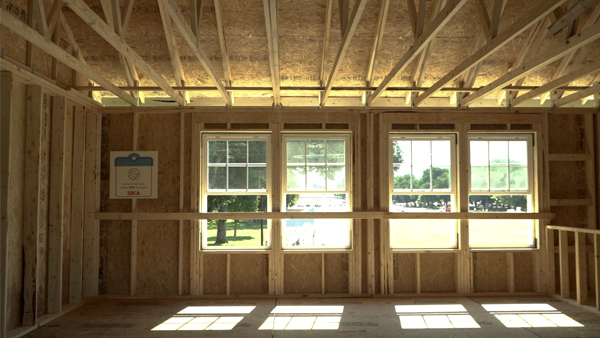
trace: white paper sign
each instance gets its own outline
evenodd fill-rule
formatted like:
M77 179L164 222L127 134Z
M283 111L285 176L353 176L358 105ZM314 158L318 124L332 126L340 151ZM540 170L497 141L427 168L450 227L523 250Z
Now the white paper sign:
M124 152L122 151L111 151L110 184L110 198L114 199L127 198L157 198L158 152L154 151Z

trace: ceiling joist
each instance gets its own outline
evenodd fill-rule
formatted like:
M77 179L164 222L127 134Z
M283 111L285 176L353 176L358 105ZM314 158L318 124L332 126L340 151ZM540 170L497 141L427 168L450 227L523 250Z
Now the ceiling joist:
M329 45L331 30L331 20L333 8L333 0L327 0L326 8L325 21L324 37L322 53L321 62L321 69L319 79L321 87L325 85L326 77L327 62L329 53Z
M486 44L475 53L468 57L451 71L445 75L439 80L428 90L419 95L414 101L416 107L426 99L434 95L438 90L457 78L462 74L470 69L505 45L517 36L529 28L539 20L545 17L551 12L568 0L549 0L541 3L529 12L525 14L513 24L501 33L489 43Z
M265 24L267 36L270 65L270 72L272 81L273 105L278 106L281 104L280 95L280 78L279 55L279 46L278 25L277 4L276 0L263 0L263 7L265 18Z

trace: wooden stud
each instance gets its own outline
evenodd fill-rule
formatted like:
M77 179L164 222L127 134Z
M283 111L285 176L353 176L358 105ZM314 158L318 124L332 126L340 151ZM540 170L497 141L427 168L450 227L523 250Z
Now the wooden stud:
M190 292L191 295L201 295L201 290L200 271L202 268L202 262L200 259L200 249L199 236L200 232L198 220L192 220L190 223ZM191 177L200 177L199 166L201 148L200 147L200 123L196 120L198 115L193 115L192 132L191 159ZM200 178L199 184L192 184L191 187L190 210L198 212L199 202L199 185L202 183Z
M593 236L594 240L594 265L595 287L595 295L596 309L600 311L600 234L596 234Z
M459 233L459 247L460 253L457 254L457 275L456 291L463 294L472 293L473 279L472 266L472 255L469 245L469 224L467 219L460 219L458 224L460 228ZM468 127L465 123L458 126L459 134L457 156L458 162L457 177L469 178L470 172L470 156L468 134ZM469 190L468 179L458 180L457 185L458 203L457 207L461 213L468 213L468 192Z
M66 99L63 97L53 97L52 121L51 158L49 212L48 245L48 313L60 313L62 306L62 274L63 252L63 223L65 216L63 213L66 209L64 205L65 197L69 192L65 191L66 167L65 148L71 144L67 141L66 126Z
M416 289L416 293L419 294L421 293L421 267L421 253L417 253L415 254L416 258L415 269L416 279L416 283L415 287Z
M82 268L83 240L83 212L84 182L85 154L85 133L86 115L85 108L81 107L75 107L74 116L73 136L72 185L71 227L70 234L70 276L69 297L70 303L76 304L82 302Z
M586 234L580 232L575 234L575 244L576 266L576 282L577 286L576 291L577 302L580 304L584 304L587 300L587 252L585 242L586 244Z
M12 96L13 84L13 78L12 73L6 72L0 72L0 216L0 256L0 337L4 338L7 337L8 327L8 256L8 201L10 197L9 188L9 170L11 130Z
M515 291L515 269L514 252L507 252L506 254L507 266L507 288L509 293L514 293Z
M371 218L365 221L367 228L366 234L367 238L366 242L367 246L366 248L367 268L367 294L371 295L375 294L375 263L374 222ZM366 139L367 149L373 149L374 143L373 137L374 125L374 115L369 113L367 120L366 128L367 132ZM374 176L375 174L372 165L368 165L366 170L367 176L367 186L369 187L375 184ZM365 206L369 211L374 209L374 194L373 189L367 189L367 205ZM373 152L367 150L366 159L367 163L373 163Z
M138 224L137 220L132 220L131 225L131 240L130 273L130 295L134 296L137 292L137 234ZM138 149L139 129L139 113L134 111L133 115L132 146L134 152ZM131 208L132 212L137 212L137 199L133 198L131 202Z
M546 292L551 295L556 294L555 277L555 250L554 241L555 235L554 230L548 229L546 231L546 240L544 244L545 248L546 256Z
M568 298L570 290L569 281L569 274L568 251L568 231L559 231L559 256L560 278L560 287L561 291L560 295L564 298Z
M185 171L185 113L181 112L180 114L180 140L179 149L180 162L179 175L179 211L183 213L184 209ZM183 244L184 240L184 221L179 219L178 257L178 295L183 295L183 276L184 248Z

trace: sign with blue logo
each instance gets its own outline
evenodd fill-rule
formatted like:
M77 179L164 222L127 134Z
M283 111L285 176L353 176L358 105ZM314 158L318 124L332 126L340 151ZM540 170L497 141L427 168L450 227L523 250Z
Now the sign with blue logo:
M156 151L131 152L111 151L110 184L110 198L118 199L119 198L157 198L158 154Z

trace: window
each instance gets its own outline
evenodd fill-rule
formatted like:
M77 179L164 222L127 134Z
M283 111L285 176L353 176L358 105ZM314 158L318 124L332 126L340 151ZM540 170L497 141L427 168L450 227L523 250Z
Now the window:
M469 212L534 212L533 175L533 157L532 134L473 134L469 136L470 164ZM471 219L469 223L469 245L473 248L518 248L535 247L535 221L531 219L517 220L502 220Z
M435 213L452 211L456 197L455 178L455 134L393 134L390 138L390 156L392 163L390 175L391 179L390 212L402 212ZM453 219L440 219L433 218L390 219L390 233L391 247L398 249L442 249L457 248L457 221Z
M282 205L283 211L292 212L343 212L351 210L350 177L350 134L283 134L283 153L284 163L282 188L284 199ZM351 247L351 237L352 221L348 219L312 219L307 214L307 218L295 218L282 220L283 228L283 249L346 249Z
M202 170L201 175L202 211L219 213L226 212L263 212L270 211L270 167L267 159L270 158L270 135L234 134L202 134ZM220 219L218 220L204 220L202 227L202 249L262 249L270 247L270 221L266 219Z

